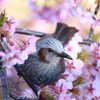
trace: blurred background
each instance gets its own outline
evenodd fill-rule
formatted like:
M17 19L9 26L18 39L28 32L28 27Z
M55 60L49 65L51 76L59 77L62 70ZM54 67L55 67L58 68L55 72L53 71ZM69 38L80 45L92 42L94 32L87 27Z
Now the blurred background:
M55 30L57 22L53 23L44 19L39 20L37 15L37 18L35 18L33 17L33 13L37 13L33 11L30 6L29 3L30 0L0 0L0 12L1 12L5 9L6 9L7 15L7 16L11 16L13 17L20 22L19 24L19 28L24 28L32 30L37 31L48 33L53 33ZM17 76L16 70L15 72L13 68L10 70L9 68L7 71L10 88L17 94L15 95L24 96L32 97L33 94L30 88L25 83L23 79L19 79ZM90 28L90 25L86 23L80 23L77 18L68 17L66 18L61 22L63 22L69 25L70 26L77 27L75 28L79 29L79 32L84 39L86 39L88 36ZM42 7L43 7L45 1L47 1L47 5L53 9L57 4L57 2L61 3L65 0L37 0L37 4ZM80 2L80 7L84 8L85 9L93 8L92 9L93 12L95 7L94 1L95 3L95 0L82 0L81 4ZM99 34L100 32L99 26L97 26L94 31L95 35ZM19 34L19 38L23 38L22 37L26 39L27 38L29 37L24 35L20 35ZM1 92L0 96L0 100L3 100L2 96L3 96L2 92L2 88L0 88ZM34 8L37 9L39 8ZM99 41L100 39L97 41Z
M36 8L35 6L34 8L30 7L29 2L32 1L36 1L34 0L0 0L1 4L0 2L1 7L0 8L0 12L2 12L5 8L8 16L12 16L17 20L19 20L19 26L20 28L24 28L33 30L38 31L49 33L53 33L55 31L56 25L57 22L53 23L49 21L47 21L44 19L39 19L38 16L34 18L32 14L37 13L31 9L35 9L33 8L37 9ZM89 32L90 25L86 23L81 23L76 19L78 18L75 18L71 17L71 18L67 16L63 21L65 23L69 25L69 26L73 26L80 30L80 34L84 37L82 38L86 38L86 37ZM94 2L97 0L81 0L81 4L80 2L79 6L85 9L88 9L91 8L93 12L95 7L95 6ZM61 3L65 0L49 0L49 1L47 0L36 0L38 5L40 6L44 6L45 2L47 1L47 4L49 4L49 6L53 8L53 7L57 5L56 3L59 1L62 1L58 3ZM98 34L99 30L98 32L98 27L96 27L95 32L96 30L95 34ZM62 20L58 20L58 22L60 21ZM65 14L64 16L66 16ZM33 5L34 7L34 4Z

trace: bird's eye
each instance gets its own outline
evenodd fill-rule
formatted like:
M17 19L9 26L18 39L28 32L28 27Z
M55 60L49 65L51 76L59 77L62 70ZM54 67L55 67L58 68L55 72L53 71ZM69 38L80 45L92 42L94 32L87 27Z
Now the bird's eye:
M54 51L50 48L46 49L49 51L47 52L52 52Z

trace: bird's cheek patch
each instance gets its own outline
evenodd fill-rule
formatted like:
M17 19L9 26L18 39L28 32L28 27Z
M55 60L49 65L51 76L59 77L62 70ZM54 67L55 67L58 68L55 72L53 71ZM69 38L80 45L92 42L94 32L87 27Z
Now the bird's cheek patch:
M44 62L44 63L48 63L50 62L46 60L46 58L47 50L45 48L41 48L38 53L39 59L40 60Z

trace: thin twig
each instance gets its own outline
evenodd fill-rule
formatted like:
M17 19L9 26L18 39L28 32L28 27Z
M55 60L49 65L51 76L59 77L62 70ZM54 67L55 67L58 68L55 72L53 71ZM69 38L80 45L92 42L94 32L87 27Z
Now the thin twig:
M100 45L100 43L94 42L95 41L85 40L85 39L81 42L79 42L79 44L90 45L92 44L90 43L97 43L99 47Z
M4 52L9 51L11 51L9 47L6 43L4 39L5 38L1 38L1 44L4 50Z
M38 32L30 30L18 28L16 28L16 32L15 33L26 35L33 35L33 34L38 37L42 37L44 36L51 35L46 33L40 32ZM79 44L91 45L90 44L94 42L90 39L86 39L86 41L84 38L83 42L79 42ZM94 31L91 27L90 33L91 32L92 35ZM98 42L97 44L100 46L100 44ZM89 35L89 37L90 37L90 36Z
M28 98L24 97L26 98L20 97L19 97L11 93L10 92L10 97L14 99L15 100L39 100L38 98L34 98L32 99L33 98Z
M25 75L22 71L20 67L21 66L17 64L15 65L14 66L14 67L18 73L18 75L22 76L23 78L33 91L36 95L37 96L38 96L37 92L38 92L37 88L35 87Z
M89 35L88 40L91 41L94 34L94 30L91 26ZM95 9L94 13L96 16L99 10L100 6L99 3ZM95 20L96 20L94 16L93 18Z
M34 35L38 37L42 37L48 35L50 35L43 32L39 32L30 30L20 28L16 28L16 29L15 33L27 35Z
M2 85L3 90L4 100L10 100L9 92L10 94L9 90L9 86L8 84L7 75L6 68L4 68L6 67L2 68L3 64L3 60L2 63L0 60L0 74ZM2 39L0 41L1 42L0 47L0 51L3 51L4 53L5 50L3 46L4 43Z
M92 38L94 34L94 30L91 26L89 35L88 39L84 40L82 41L84 42L79 42L79 44L91 45L89 44L94 43L92 40ZM100 5L98 4L95 9L94 13L96 16L99 10L100 6ZM98 46L100 46L99 42L98 44L97 42ZM95 20L96 20L94 16L93 18Z
M18 73L20 73L20 74L23 78L33 91L36 95L37 96L38 96L37 91L38 91L36 87L32 84L24 74L21 69L20 67L21 66L17 64L13 66L15 67L15 68ZM3 39L1 39L2 41L3 48L7 50L7 51L11 51L7 44L6 43Z
M0 75L3 89L4 100L10 100L9 92L10 94L9 89L7 78L6 69L6 68L2 68L0 71ZM0 65L0 69L2 66L3 65Z

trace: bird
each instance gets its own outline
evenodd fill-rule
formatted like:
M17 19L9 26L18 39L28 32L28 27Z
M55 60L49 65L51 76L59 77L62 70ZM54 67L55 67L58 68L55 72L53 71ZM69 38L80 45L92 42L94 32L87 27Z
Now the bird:
M72 59L69 55L64 52L64 49L62 43L58 40L52 37L48 37L38 41L36 44L36 52L30 55L21 68L24 73L26 77L28 77L29 81L30 79L31 81L34 85L42 86L41 87L48 85L53 84L60 78L61 74L65 71L65 68L62 64L61 66L61 62L62 58L67 58L72 60Z
M67 25L63 23L59 23L58 22L57 27L54 33L50 35L44 36L36 42L36 52L33 53L29 55L27 60L25 60L24 64L20 65L20 67L19 68L18 64L14 66L18 73L21 73L21 75L25 80L27 84L31 87L36 94L37 96L37 91L34 85L37 86L43 87L49 85L53 84L59 80L63 72L65 71L64 58L71 59L72 61L72 58L68 54L64 52L64 47L65 45L78 30L76 28L67 26ZM21 67L21 71L20 69Z

